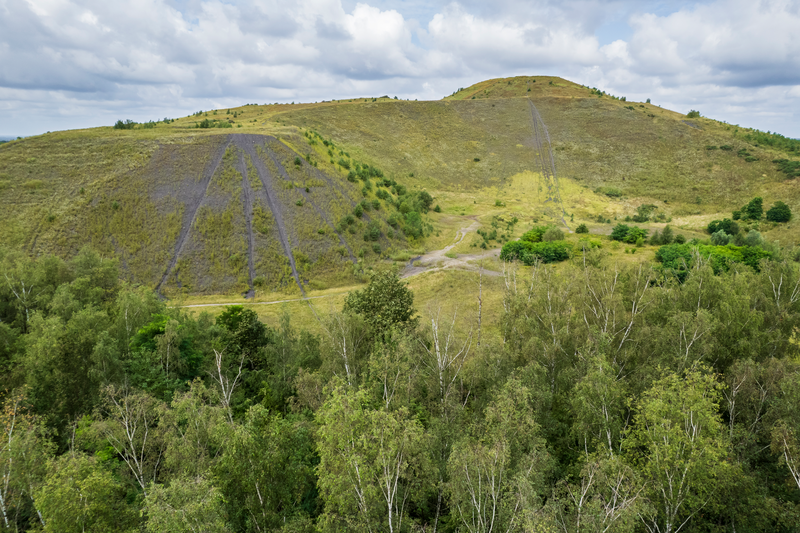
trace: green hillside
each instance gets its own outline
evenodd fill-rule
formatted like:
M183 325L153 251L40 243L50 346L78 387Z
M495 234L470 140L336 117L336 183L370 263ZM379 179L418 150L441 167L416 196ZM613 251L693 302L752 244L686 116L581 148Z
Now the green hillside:
M330 287L354 282L362 265L385 259L406 248L429 249L450 240L458 217L474 217L486 225L492 216L515 216L526 224L542 218L556 220L572 229L583 221L596 233L609 233L610 227L595 222L633 215L639 205L649 205L684 231L702 231L711 219L727 216L754 196L762 196L766 206L779 199L800 212L798 182L776 160L800 160L800 143L699 117L694 118L647 103L630 102L553 76L486 80L439 101L416 102L380 97L291 105L249 105L234 109L200 112L185 118L135 125L130 129L101 128L58 132L6 143L0 149L0 237L7 246L35 255L52 252L68 258L85 244L120 257L125 276L168 293L229 293ZM423 213L407 227L408 210L415 210L413 191L429 191L444 214ZM791 224L759 226L769 239L796 243L796 230ZM352 217L356 204L379 208Z

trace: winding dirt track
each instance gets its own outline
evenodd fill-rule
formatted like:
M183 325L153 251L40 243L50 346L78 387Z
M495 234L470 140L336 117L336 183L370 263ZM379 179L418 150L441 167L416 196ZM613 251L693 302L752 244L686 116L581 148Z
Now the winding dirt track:
M500 249L494 249L475 254L461 254L454 258L445 256L449 251L462 242L468 233L475 232L481 225L476 219L470 225L459 230L456 235L456 241L442 249L431 252L412 259L400 274L400 278L408 278L426 272L446 270L478 271L479 267L468 262L484 258L499 256ZM500 276L499 272L484 270L484 274L490 276Z

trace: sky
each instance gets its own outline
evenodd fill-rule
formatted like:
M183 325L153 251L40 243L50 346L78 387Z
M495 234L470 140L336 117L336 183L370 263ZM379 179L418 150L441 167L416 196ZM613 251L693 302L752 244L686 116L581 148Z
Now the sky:
M33 135L58 130L110 125L119 119L143 121L185 116L193 112L252 103L304 102L383 95L434 101L484 79L521 75L558 76L635 101L651 99L654 104L681 112L696 110L711 118L800 139L800 0L653 1L643 0L464 0L457 2L433 0L298 0L0 0L0 137Z

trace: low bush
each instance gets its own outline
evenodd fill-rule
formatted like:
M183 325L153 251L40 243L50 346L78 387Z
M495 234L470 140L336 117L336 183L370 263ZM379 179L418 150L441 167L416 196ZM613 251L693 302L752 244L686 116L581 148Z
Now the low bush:
M740 230L738 225L735 221L726 218L722 220L714 220L707 226L707 230L709 234L714 234L721 230L729 235L734 236L738 234Z
M570 255L571 246L563 241L545 242L532 242L520 240L507 243L502 247L500 257L504 261L509 261L520 260L526 265L530 266L536 262L549 263L563 261L569 259Z
M640 239L645 240L647 237L648 230L643 229L635 226L631 227L624 224L618 224L613 229L611 235L611 239L617 241L634 244Z
M598 194L603 194L609 197L616 198L622 197L622 192L620 189L613 187L598 187L594 192Z
M781 223L790 222L792 214L788 205L781 201L776 201L770 209L766 213L766 219L772 222Z
M550 227L542 236L542 241L547 242L564 241L564 232L558 228L554 227Z
M579 234L584 234L589 233L589 230L586 224L581 224L576 228L575 232Z

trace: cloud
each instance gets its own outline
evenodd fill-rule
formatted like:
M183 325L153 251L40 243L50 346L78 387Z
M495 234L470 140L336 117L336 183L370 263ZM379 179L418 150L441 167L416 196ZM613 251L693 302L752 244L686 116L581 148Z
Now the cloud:
M26 116L26 121L4 123L1 135L29 134L51 129L101 124L122 116L141 120L248 102L301 101L384 94L410 98L437 98L482 79L520 74L559 75L631 98L650 98L679 110L698 107L741 122L800 136L796 113L800 99L800 41L794 37L800 24L800 2L788 0L722 0L690 4L683 0L636 2L632 0L500 0L496 2L435 0L301 0L292 4L278 0L25 0L0 0L0 93L7 116ZM622 34L607 40L609 27ZM17 126L29 131L10 131Z

